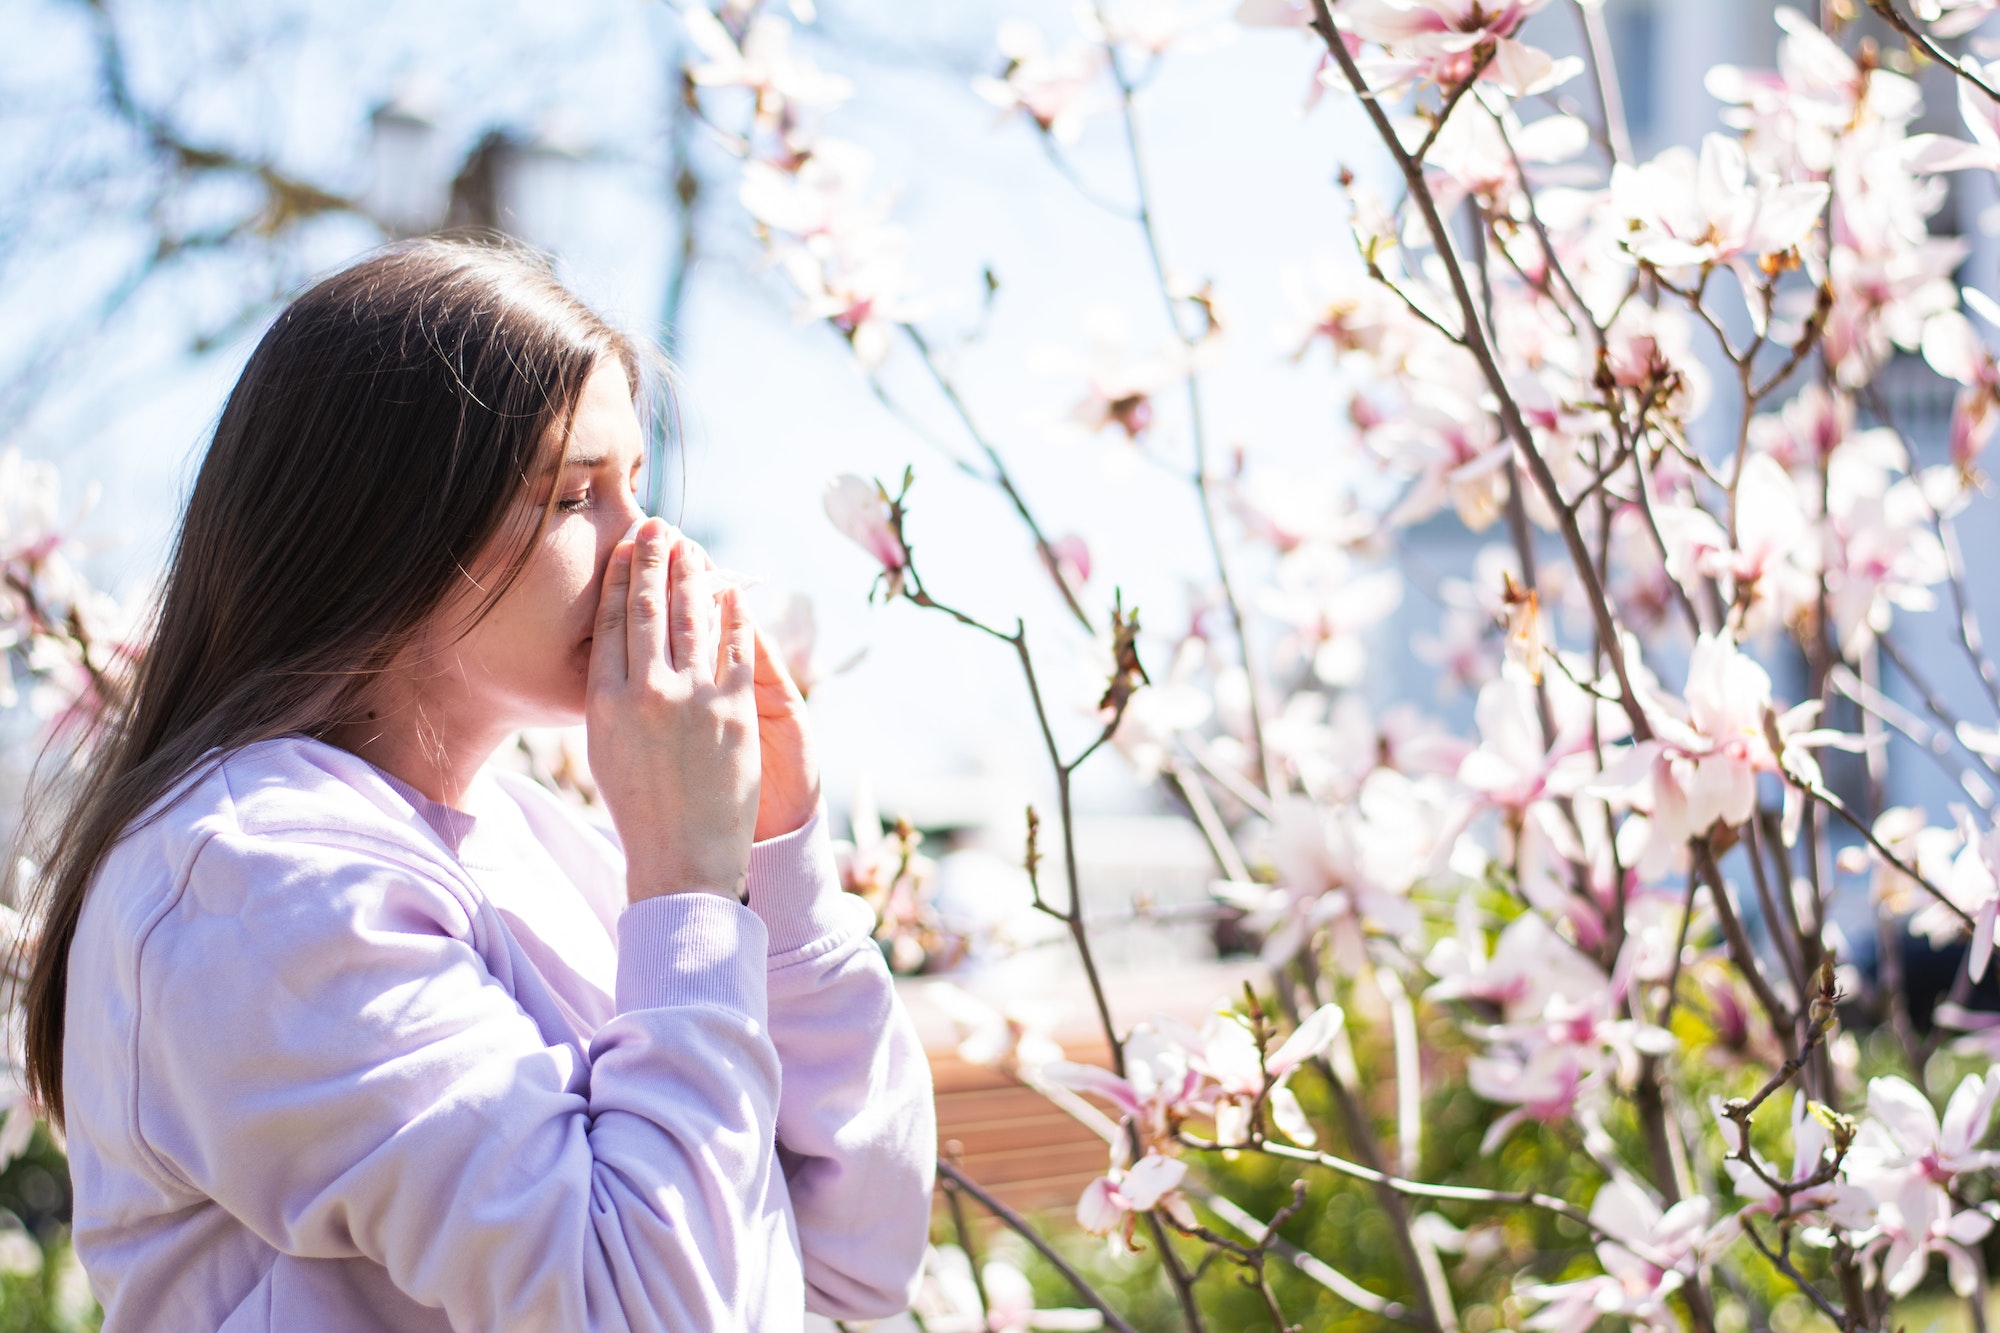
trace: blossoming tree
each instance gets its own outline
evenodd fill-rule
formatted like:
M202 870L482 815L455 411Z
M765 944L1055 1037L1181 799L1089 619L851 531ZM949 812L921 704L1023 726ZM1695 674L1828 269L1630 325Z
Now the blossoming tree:
M976 1050L1105 1135L1108 1167L1079 1198L1074 1223L1156 1269L1187 1328L1200 1330L1218 1271L1239 1274L1275 1328L1291 1326L1282 1265L1367 1317L1441 1330L1506 1322L1537 1329L1764 1327L1781 1297L1846 1331L1891 1328L1899 1300L1940 1278L1983 1326L1996 1153L1984 1147L1999 1089L2000 1022L1967 1006L1991 959L2000 904L2000 740L1927 686L1898 639L1912 615L1947 615L2000 723L2000 675L1985 655L1954 524L1984 485L1979 459L2000 418L2000 300L1954 281L1967 245L1930 230L1951 174L2000 171L2000 75L1976 36L1997 0L1867 0L1873 38L1848 6L1779 11L1779 68L1710 71L1728 130L1639 161L1628 143L1599 7L1590 0L1244 0L1231 8L1093 0L1065 41L1010 23L973 95L1002 108L1080 190L1094 189L1065 154L1095 118L1121 128L1139 198L1127 236L1157 279L1165 349L1133 360L1108 329L1078 375L1074 428L1152 448L1160 410L1185 414L1188 457L1176 458L1204 518L1211 605L1180 638L1142 636L1138 613L1091 583L1089 545L1051 532L925 331L931 308L863 151L826 130L853 85L793 49L809 4L687 7L686 96L740 160L740 202L810 319L832 326L870 377L901 356L935 379L974 452L953 460L1004 497L1062 605L1101 659L1086 743L1064 747L1040 637L964 612L915 554L952 538L917 484L843 475L827 487L826 512L876 565L875 593L981 635L1016 663L1053 772L1054 808L1030 812L1024 858L1036 910L1061 924L1089 982L1110 1066L1080 1065L1004 1016L967 1014ZM1357 98L1390 193L1343 175L1354 262L1314 269L1288 351L1300 374L1332 374L1371 474L1334 499L1301 506L1247 459L1222 458L1203 384L1230 337L1213 287L1182 282L1162 254L1141 136L1145 86L1157 62L1194 60L1227 24L1290 30L1318 59L1308 98ZM1073 775L1116 754L1188 814L1214 856L1217 902L1258 940L1269 978L1197 1027L1165 1018L1121 1029L1096 962L1071 830ZM921 1311L932 1329L1136 1326L1064 1245L943 1160L960 1247L940 1247ZM0 642L59 712L103 686L116 660L50 514L25 504L0 514ZM1370 638L1401 600L1394 557L1439 520L1491 537L1424 649L1442 679L1477 694L1470 727L1358 705ZM1856 970L1832 916L1837 893L1864 882L1887 918L1963 955L1939 1029L1921 1031L1899 1000L1899 932L1885 928L1873 979ZM879 907L890 956L910 967L953 954L924 908L915 833L858 820L849 879ZM1287 1237L1322 1179L1366 1187L1394 1256L1394 1289L1347 1276L1358 1256L1307 1253ZM1905 433L1880 385L1895 357L1918 357L1959 387L1942 460ZM1038 1309L1018 1267L974 1262L967 1213L983 1207L1014 1229L1072 1289L1062 1310ZM1944 766L1966 799L1949 813L1885 807L1883 762L1892 733ZM1526 1215L1570 1236L1575 1255L1495 1274L1472 1261L1484 1219ZM1915 133L1920 67L1950 75L1964 134ZM1439 1099L1475 1107L1480 1153L1452 1159L1426 1130ZM1534 44L1530 17L1564 8L1580 19L1583 55L1559 58ZM1571 1159L1558 1190L1508 1174L1531 1139ZM1230 1196L1254 1162L1290 1201L1260 1218ZM1864 1053L1842 1021L1864 1011L1889 1037ZM1785 698L1769 667L1784 661L1801 683ZM1940 1111L1926 1088L1964 1069Z
M1558 1215L1590 1238L1593 1271L1514 1277L1507 1306L1526 1327L1721 1328L1787 1287L1842 1329L1881 1328L1940 1259L1951 1291L1983 1302L1992 1154L1983 1148L2000 1077L1968 1073L1940 1117L1921 1087L1938 1047L1895 1004L1896 959L1882 958L1877 989L1900 1043L1901 1073L1862 1067L1840 1008L1867 980L1851 967L1830 908L1843 878L1871 877L1877 899L1938 943L1968 939L1951 1009L1976 1057L1985 1027L1963 1004L1993 951L2000 848L1989 831L1995 751L1899 654L1898 622L1950 598L1963 648L1990 684L1952 524L1978 489L2000 381L1980 325L2000 326L2000 304L1952 280L1967 247L1930 231L1950 173L2000 168L2000 69L1951 50L1994 6L1870 0L1878 34L1782 8L1779 69L1711 71L1729 130L1640 162L1629 148L1598 7L1581 4L1582 58L1539 50L1523 24L1563 0L1243 0L1235 25L1290 28L1321 54L1312 93L1359 97L1396 195L1344 175L1356 264L1323 266L1291 352L1329 348L1356 437L1380 474L1314 514L1270 501L1250 461L1218 459L1201 387L1225 334L1212 288L1181 283L1162 256L1138 126L1155 62L1198 59L1222 16L1200 6L1089 4L1066 44L1011 23L975 93L1016 116L1085 191L1065 152L1094 116L1122 122L1140 197L1128 238L1154 269L1170 341L1138 362L1101 338L1072 421L1146 446L1160 406L1185 399L1186 475L1206 521L1216 615L1147 662L1136 614L1088 584L1088 547L1053 537L924 334L925 302L859 152L823 128L847 88L786 51L786 18L754 4L690 13L696 89L752 88L751 115L726 127L745 160L742 202L812 318L832 323L871 375L893 354L915 356L942 387L1075 622L1096 637L1105 671L1093 740L1065 751L1025 625L982 622L924 579L915 549L944 539L914 486L843 476L828 487L828 515L877 562L879 595L950 617L1019 661L1054 771L1061 873L1046 873L1035 814L1025 855L1038 909L1062 922L1082 960L1113 1056L1107 1070L984 1039L984 1053L1104 1128L1111 1162L1078 1202L1077 1224L1151 1255L1195 1328L1210 1259L1239 1267L1281 1329L1288 1318L1268 1272L1284 1218L1204 1217L1193 1185L1251 1154L1371 1184L1405 1272L1399 1292L1362 1290L1317 1255L1324 1282L1359 1309L1441 1329L1460 1326L1436 1201ZM1270 983L1195 1029L1167 1020L1118 1029L1095 961L1069 834L1071 776L1105 748L1168 788L1213 849L1219 896L1261 940ZM1352 707L1369 633L1397 606L1394 553L1440 513L1497 538L1430 645L1438 669L1478 694L1469 734L1402 710L1376 719ZM1960 386L1945 460L1927 462L1878 391L1885 365L1913 353ZM1952 817L1881 807L1885 736L1918 733L1968 795ZM1424 1104L1446 1082L1485 1106L1484 1159L1425 1178ZM1490 1167L1513 1135L1554 1134L1593 1164L1587 1196L1525 1190ZM1920 63L1955 76L1965 135L1914 134ZM1821 764L1827 750L1859 752L1867 790L1842 794ZM1883 670L1905 670L1930 716L1889 703ZM1127 1317L1072 1270L1079 1298L1115 1328ZM1589 88L1595 117L1553 109L1552 89ZM1766 663L1791 659L1804 687L1781 699ZM947 1188L998 1203L946 1161ZM1394 1085L1386 1124L1363 1091ZM1463 1059L1421 1049L1446 1030Z

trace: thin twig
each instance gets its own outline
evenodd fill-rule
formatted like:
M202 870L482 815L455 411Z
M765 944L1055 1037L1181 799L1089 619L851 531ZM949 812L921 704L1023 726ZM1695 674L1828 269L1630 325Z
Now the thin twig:
M1120 1333L1138 1332L1021 1216L949 1162L939 1159L936 1168L942 1185L946 1190L959 1189L975 1199L990 1213L1022 1237L1070 1283L1079 1296L1103 1315L1107 1327Z
M1185 377L1190 414L1190 434L1193 456L1190 478L1197 496L1220 589L1229 613L1247 683L1247 713L1253 749L1268 794L1275 800L1286 788L1273 754L1266 744L1258 671L1242 605L1234 586L1220 535L1217 511L1208 472L1208 451L1199 375L1191 359ZM1116 43L1106 43L1107 62L1119 94L1122 121L1138 203L1136 221L1142 233L1162 300L1175 335L1191 353L1201 339L1184 332L1157 234L1148 175L1138 133L1133 84L1126 74ZM1108 29L1101 0L1092 0L1100 27Z
M1620 686L1621 699L1637 740L1651 739L1653 732L1630 681L1624 654L1615 647L1624 641L1572 509L1564 501L1552 470L1537 448L1480 321L1477 306L1421 168L1402 147L1388 116L1341 38L1325 0L1312 0L1314 12L1311 24L1342 71L1404 177L1409 196L1422 213L1436 254L1445 270L1465 324L1464 345L1472 353L1496 402L1501 422L1553 514L1583 588L1586 604L1605 643L1613 646L1608 655Z
M943 371L923 334L913 324L903 323L900 327L917 350L924 365L973 440L993 469L992 483L1002 490L1029 531L1039 556L1072 615L1087 631L1093 628L1091 617L1080 604L1061 571L1061 563L1051 543L1017 487L1000 454L983 433L951 379Z
M1972 69L1966 67L1937 45L1936 41L1896 10L1891 0L1867 0L1869 7L1905 37L1926 56L1995 101L2000 101L2000 93Z

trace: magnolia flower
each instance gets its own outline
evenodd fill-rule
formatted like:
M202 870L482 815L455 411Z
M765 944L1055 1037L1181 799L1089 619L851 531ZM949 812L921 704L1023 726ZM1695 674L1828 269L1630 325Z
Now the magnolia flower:
M862 148L838 139L823 138L796 162L752 162L746 165L740 197L772 245L773 255L804 297L797 315L803 321L827 319L850 341L863 367L874 368L886 357L893 328L923 315L927 305L912 293L913 280L907 268L908 235L887 221L892 201L866 193L873 157Z
M1893 807L1878 817L1873 828L1874 838L1925 881L1921 885L1882 858L1872 847L1844 852L1839 867L1853 874L1874 863L1874 896L1884 912L1908 915L1910 930L1941 948L1963 937L1966 918L1974 921L1974 934L1967 962L1969 975L1977 982L1990 964L1994 943L1994 917L2000 905L2000 880L1995 877L2000 863L2000 829L1981 836L1962 809L1955 827L1930 826L1921 808Z
M1495 1119L1482 1138L1480 1152L1491 1153L1520 1125L1530 1120L1556 1124L1573 1118L1579 1098L1604 1075L1601 1045L1545 1041L1536 1043L1505 1043L1467 1061L1467 1082L1473 1092L1488 1101L1516 1108Z
M1264 959L1275 964L1289 959L1324 932L1336 964L1344 971L1359 971L1366 963L1366 939L1373 933L1399 938L1412 937L1421 922L1407 895L1410 887L1437 859L1445 830L1438 809L1423 789L1402 775L1379 767L1370 773L1351 804L1328 811L1301 797L1287 797L1279 803L1271 832L1270 859L1279 876L1277 885L1222 883L1216 891L1246 911L1245 927L1265 935Z
M1977 1268L1971 1250L1992 1230L1993 1219L1983 1211L1957 1208L1950 1191L1961 1173L1989 1169L2000 1156L1977 1146L1988 1132L1996 1100L2000 1098L2000 1075L1992 1071L1964 1079L1950 1098L1942 1123L1923 1094L1900 1078L1873 1078L1868 1087L1868 1113L1848 1155L1846 1175L1878 1200L1880 1235L1868 1252L1881 1261L1887 1287L1895 1296L1909 1293L1923 1277L1932 1253L1945 1257L1953 1290L1967 1296L1975 1290Z
M1309 661L1315 677L1325 685L1339 687L1359 684L1367 665L1366 635L1393 613L1402 600L1401 577L1393 569L1358 569L1345 550L1322 543L1307 543L1281 557L1273 583L1260 590L1259 605L1276 620L1292 629L1282 645L1289 658Z
M857 785L850 814L851 841L834 842L834 859L842 890L860 896L876 914L875 937L886 953L891 970L905 976L950 965L963 957L969 942L959 933L946 928L933 902L937 865L917 850L923 838L906 821L898 820L886 832L865 781Z
M73 534L95 504L98 489L93 485L67 520L61 513L60 477L53 463L25 459L17 449L0 450L0 711L26 704L29 714L57 732L93 713L106 702L99 690L99 676L138 651L136 616L147 599L136 599L128 608L92 586L70 557L78 550ZM17 689L17 665L30 688L24 693Z
M1510 212L1521 187L1521 173L1527 166L1567 162L1589 147L1589 128L1578 118L1562 114L1546 116L1524 125L1510 105L1491 106L1478 96L1462 98L1435 136L1424 163L1441 177L1434 190L1440 207L1447 210L1468 196L1502 212ZM1413 150L1431 128L1425 122L1413 121L1402 130L1408 148Z
M1362 0L1344 0L1332 9L1343 29L1381 46L1387 58L1376 66L1388 81L1369 80L1377 93L1385 95L1412 81L1425 81L1449 88L1473 76L1478 51L1490 45L1493 55L1479 75L1513 96L1524 97L1547 91L1575 76L1583 67L1580 58L1557 59L1514 38L1525 18L1545 5L1547 0ZM1321 77L1333 87L1345 85L1339 70L1330 70Z
M2000 0L1914 0L1913 8L1917 17L1929 25L1933 35L1945 38L1960 36L1975 30L2000 8Z
M1051 1015L1024 1001L995 1007L958 986L941 980L929 983L925 994L952 1022L962 1037L956 1053L968 1063L1012 1072L1037 1069L1064 1059L1062 1047L1046 1032Z
M991 1260L982 1266L976 1283L969 1257L957 1245L942 1245L927 1250L923 1282L911 1311L921 1319L926 1333L1065 1333L1103 1328L1103 1315L1095 1309L1035 1308L1031 1282L1019 1268L1004 1260Z
M1386 373L1402 365L1415 345L1441 337L1415 318L1400 300L1352 260L1323 253L1315 256L1306 268L1287 267L1283 286L1292 306L1292 317L1278 332L1275 343L1295 361L1303 358L1317 340L1325 339L1337 358L1356 352L1368 357Z
M1836 297L1824 325L1822 349L1842 388L1856 389L1870 381L1894 347L1917 350L1928 319L1955 306L1956 289L1951 276L1965 256L1968 247L1957 238L1938 238L1911 245L1899 241L1861 246L1836 243L1829 258L1830 285Z
M1161 1020L1136 1025L1124 1044L1125 1072L1123 1078L1097 1066L1060 1061L1042 1066L1041 1077L1051 1084L1102 1098L1116 1108L1123 1122L1134 1126L1148 1151L1171 1151L1179 1124L1189 1116L1201 1114L1206 1075L1196 1066L1194 1050L1201 1042L1182 1024Z
M1372 706L1355 692L1344 692L1331 701L1321 693L1308 691L1291 696L1280 715L1266 720L1266 743L1314 800L1327 805L1353 802L1376 770L1385 768L1413 777L1455 774L1469 746L1413 706L1398 704L1383 710Z
M1668 549L1664 564L1669 575L1685 585L1694 574L1715 579L1739 629L1749 636L1774 625L1789 625L1818 598L1817 535L1802 502L1799 486L1776 458L1757 450L1745 459L1736 488L1736 539L1733 546L1719 521L1693 503L1658 505L1654 518Z
M1517 667L1481 688L1475 713L1482 744L1466 756L1458 774L1459 781L1491 803L1521 815L1538 801L1575 794L1596 769L1586 753L1589 732L1578 727L1556 737L1553 745L1544 740L1537 709L1536 689Z
M1802 805L1793 784L1818 787L1819 769L1810 752L1814 746L1851 744L1843 734L1809 728L1820 707L1812 700L1779 714L1774 712L1770 679L1762 666L1738 650L1730 636L1702 634L1690 655L1683 712L1649 690L1643 700L1657 736L1633 747L1626 758L1608 768L1592 792L1613 799L1633 799L1649 815L1643 874L1665 867L1689 838L1700 836L1717 824L1736 826L1749 819L1756 809L1756 780L1758 773L1779 773L1790 779L1786 791L1788 819L1795 818Z
M1895 610L1926 611L1937 603L1931 588L1948 578L1949 568L1943 547L1932 527L1933 514L1952 514L1965 501L1946 468L1908 476L1908 455L1895 432L1884 429L1864 433L1830 459L1825 483L1827 513L1821 558L1826 568L1830 609L1842 651L1852 658L1890 628Z
M1594 1248L1605 1275L1567 1283L1529 1287L1520 1294L1545 1306L1524 1325L1532 1329L1584 1333L1606 1316L1627 1319L1633 1326L1662 1333L1679 1333L1683 1324L1667 1301L1712 1258L1720 1247L1708 1228L1712 1205L1705 1196L1686 1199L1663 1211L1639 1186L1620 1176L1601 1187L1591 1206L1590 1222L1608 1236Z
M1617 1016L1623 987L1573 968L1560 989L1546 992L1539 1013L1522 1020L1473 1030L1488 1043L1485 1052L1468 1061L1468 1083L1477 1096L1515 1108L1492 1122L1482 1141L1481 1152L1492 1152L1519 1125L1529 1120L1557 1122L1573 1119L1579 1103L1613 1076L1631 1077L1641 1055L1663 1055L1673 1050L1674 1038L1662 1029Z
M900 533L900 516L880 484L855 474L844 474L829 483L823 495L824 510L837 528L876 559L888 584L888 596L899 596L908 558Z
M1988 1133L2000 1087L2000 1073L1990 1070L1982 1075L1968 1075L1953 1092L1941 1123L1926 1096L1899 1077L1872 1078L1868 1088L1868 1113L1847 1156L1846 1176L1877 1198L1880 1235L1868 1252L1881 1262L1886 1285L1894 1295L1908 1294L1922 1278L1933 1253L1945 1257L1953 1290L1965 1296L1976 1289L1977 1266L1971 1250L1992 1230L1993 1218L1983 1211L1958 1208L1950 1192L1961 1174L1989 1169L2000 1155L1978 1146Z
M1442 938L1425 959L1425 967L1437 980L1425 993L1433 1001L1473 1000L1495 1007L1504 1023L1518 1023L1540 1017L1557 998L1579 1004L1608 985L1601 969L1555 932L1537 911L1524 912L1499 933L1488 956L1476 925L1463 921L1458 936Z
M1812 382L1784 402L1777 412L1760 414L1751 421L1749 438L1752 449L1773 459L1785 470L1803 467L1815 468L1855 433L1856 408L1853 397Z
M1684 308L1670 302L1655 306L1640 302L1624 302L1607 328L1602 370L1593 365L1587 374L1593 381L1607 371L1613 383L1641 399L1651 399L1659 411L1686 421L1696 420L1706 408L1712 384L1692 341L1693 316ZM1656 481L1665 486L1673 464L1664 458ZM1625 268L1625 283L1630 284L1630 270Z
M1092 1181L1085 1189L1075 1212L1079 1225L1092 1234L1110 1236L1115 1233L1127 1249L1132 1248L1131 1235L1138 1215L1160 1207L1181 1226L1189 1229L1199 1225L1191 1206L1178 1187L1188 1168L1182 1160L1150 1152L1130 1169L1113 1168L1108 1174Z
M1317 1135L1286 1082L1299 1065L1322 1054L1338 1036L1344 1024L1344 1011L1336 1004L1327 1004L1312 1012L1278 1048L1260 1060L1254 1037L1244 1023L1231 1015L1217 1015L1203 1028L1201 1049L1194 1064L1217 1085L1209 1095L1217 1142L1230 1147L1249 1142L1252 1111L1261 1098L1270 1106L1273 1124L1294 1143L1312 1147Z
M1920 107L1915 83L1874 61L1866 70L1810 17L1790 6L1779 6L1774 17L1785 36L1780 45L1778 71L1749 71L1726 65L1712 67L1704 82L1710 94L1733 107L1723 117L1725 123L1744 131L1756 154L1770 168L1823 174L1833 168L1838 145L1873 124L1898 135Z
M1758 293L1764 280L1748 261L1792 251L1808 237L1827 202L1831 188L1823 182L1786 183L1767 173L1754 173L1739 140L1714 133L1704 136L1699 160L1682 147L1671 148L1642 166L1615 165L1611 179L1611 201L1630 229L1622 244L1633 259L1664 269L1731 264L1739 275L1758 332L1766 328L1769 312Z
M887 199L871 199L866 193L874 159L866 149L844 140L824 136L816 140L809 155L794 165L763 161L746 162L738 198L760 224L798 239L822 254L884 224L890 212Z
M1448 504L1471 531L1485 531L1505 510L1507 462L1513 457L1512 445L1502 437L1494 417L1479 402L1442 387L1436 394L1426 394L1363 435L1367 447L1402 467L1417 466L1413 483L1389 517L1392 524L1404 527L1422 521ZM1460 389L1472 381L1459 381Z
M1092 1065L1055 1061L1042 1066L1038 1075L1044 1083L1100 1097L1117 1109L1123 1124L1134 1125L1149 1151L1172 1153L1179 1125L1190 1119L1209 1119L1217 1142L1230 1147L1248 1142L1254 1108L1268 1103L1276 1127L1295 1142L1311 1145L1316 1135L1286 1083L1298 1066L1322 1054L1341 1032L1345 1015L1338 1005L1325 1005L1307 1017L1284 1043L1260 1059L1255 1037L1234 1014L1217 1014L1199 1031L1169 1017L1138 1025L1127 1042L1124 1078ZM1123 1159L1116 1155L1126 1141L1121 1135L1114 1138L1114 1164Z
M838 246L785 246L778 249L778 259L804 298L797 312L802 323L824 318L849 341L862 368L873 370L886 358L894 328L921 317L929 307L912 293L913 279L906 268L907 235L901 228L882 226L870 231L843 235Z
M2000 1161L2000 1154L1977 1147L1989 1131L1996 1103L2000 1101L2000 1071L1988 1071L1983 1075L1967 1075L1950 1096L1942 1122L1923 1093L1898 1077L1881 1077L1870 1080L1868 1091L1869 1119L1864 1122L1850 1153L1849 1175L1856 1178L1877 1178L1894 1173L1913 1173L1933 1183L1946 1186L1961 1173L1986 1169Z
M790 52L790 24L777 16L761 15L752 21L740 48L721 22L701 5L689 5L680 10L688 35L707 62L688 66L688 76L697 84L709 87L743 87L754 92L758 122L768 127L786 123L794 106L832 106L849 98L854 87L847 79L823 72Z
M1163 344L1153 353L1133 358L1127 351L1128 321L1116 308L1095 305L1085 312L1083 324L1091 346L1083 355L1052 349L1037 349L1030 358L1039 373L1053 377L1084 376L1088 388L1070 414L1071 432L1092 438L1109 428L1119 429L1127 443L1137 444L1147 437L1154 423L1154 397L1184 377L1193 364L1189 351L1177 341Z
M1932 1254L1944 1256L1952 1291L1963 1297L1972 1297L1980 1287L1977 1247L1993 1229L1993 1217L1981 1209L1958 1210L1947 1191L1915 1177L1903 1177L1889 1192L1878 1194L1880 1236L1868 1252L1870 1259L1880 1262L1888 1291L1895 1296L1909 1295L1923 1279Z
M1251 539L1271 546L1278 555L1288 554L1311 542L1321 543L1370 559L1383 547L1381 518L1358 499L1345 482L1334 477L1260 472L1226 479L1226 495Z
M1008 62L1001 76L974 78L973 89L983 98L1009 113L1022 112L1041 130L1065 145L1076 143L1089 116L1109 108L1109 100L1093 92L1105 65L1104 47L1094 42L1075 42L1059 54L1050 55L1040 30L1025 22L1012 19L999 27L998 46Z
M1938 1005L1932 1017L1939 1027L1964 1034L1952 1041L1950 1048L1954 1053L1978 1057L1990 1063L2000 1060L2000 1012L1970 1009L1960 1004L1947 1001Z
M1950 440L1950 456L1962 472L1969 472L2000 419L2000 365L1987 349L1970 319L1953 309L1935 314L1925 325L1921 353L1934 370L1963 386L1954 406ZM2000 324L2000 306L1978 290L1966 287L1963 293L1966 303L1990 323Z
M786 594L778 612L764 627L767 637L789 675L803 697L809 698L824 680L843 674L857 664L866 649L861 650L831 668L823 666L816 652L818 643L817 624L812 599L799 594Z

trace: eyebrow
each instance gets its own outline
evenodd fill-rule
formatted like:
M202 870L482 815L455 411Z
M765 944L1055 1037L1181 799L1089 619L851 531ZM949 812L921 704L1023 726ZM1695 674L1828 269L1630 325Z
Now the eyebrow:
M605 456L601 454L595 455L573 455L565 456L561 461L563 467L573 467L594 468L602 464L605 460Z

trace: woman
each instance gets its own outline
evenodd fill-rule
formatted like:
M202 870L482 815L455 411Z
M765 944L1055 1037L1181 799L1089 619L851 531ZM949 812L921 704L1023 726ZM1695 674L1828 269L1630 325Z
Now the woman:
M878 1318L905 1306L925 1249L934 1133L927 1066L874 944L866 907L837 889L802 700L697 546L639 510L641 355L528 257L502 246L428 240L392 247L312 287L277 317L231 393L194 486L149 644L52 842L26 999L30 1085L67 1127L78 1251L114 1333L124 1330L797 1330L808 1307L837 1317ZM580 723L615 840L488 759L520 727Z

